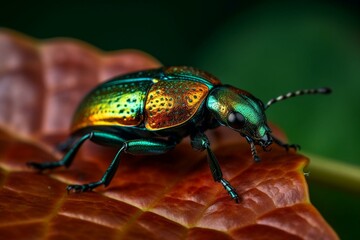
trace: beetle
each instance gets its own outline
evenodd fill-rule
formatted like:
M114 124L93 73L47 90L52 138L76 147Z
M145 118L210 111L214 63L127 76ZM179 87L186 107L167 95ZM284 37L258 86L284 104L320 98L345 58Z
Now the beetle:
M108 186L115 174L123 153L146 155L147 154L162 154L172 149L185 137L190 136L192 147L197 150L207 151L208 161L213 178L217 182L221 183L233 200L239 203L239 196L234 188L223 176L219 163L210 147L210 143L204 131L222 126L226 126L239 133L249 143L253 159L259 161L255 145L260 145L265 151L273 142L287 149L291 148L298 149L298 145L284 143L272 135L266 119L265 111L270 105L289 98L306 94L327 94L332 91L328 88L301 90L288 93L268 101L266 105L260 100L248 92L229 85L224 85L214 76L204 71L192 67L180 66L173 66L136 72L114 78L100 85L94 89L83 99L74 115L71 127L71 135L64 143L60 145L60 149L68 151L60 161L52 162L28 162L30 166L40 170L57 168L62 166L69 167L82 144L87 140L103 145L116 147L118 150L109 167L99 181L80 185L68 185L66 190L78 192L90 191L101 185Z

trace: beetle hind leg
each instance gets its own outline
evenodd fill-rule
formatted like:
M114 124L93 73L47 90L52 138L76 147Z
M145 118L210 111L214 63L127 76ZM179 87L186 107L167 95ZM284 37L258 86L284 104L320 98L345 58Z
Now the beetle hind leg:
M81 146L87 139L91 139L94 133L88 133L83 136L74 143L73 142L72 146L62 159L60 161L44 162L28 162L27 165L36 169L41 170L57 168L62 166L69 167L71 164L76 154Z

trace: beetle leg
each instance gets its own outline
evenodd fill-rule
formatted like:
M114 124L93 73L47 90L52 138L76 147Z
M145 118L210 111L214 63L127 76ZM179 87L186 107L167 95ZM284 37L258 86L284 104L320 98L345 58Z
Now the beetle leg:
M275 143L282 147L286 149L286 151L289 151L290 148L293 148L296 152L296 150L300 150L301 146L300 148L300 145L296 144L289 144L283 143L283 142L272 135L271 136L272 138Z
M113 178L119 165L120 161L120 156L122 152L123 152L135 155L158 154L162 154L175 147L176 143L172 141L169 141L161 139L140 139L136 140L132 140L121 142L121 147L115 156L110 165L103 176L99 181L81 185L69 185L67 188L68 191L74 191L79 192L90 191L95 188L101 185L108 186ZM113 141L113 138L116 138L118 136L112 134L106 133L101 133L102 136L96 136L91 140L98 141Z
M250 145L251 151L251 153L255 162L259 162L261 160L259 156L257 154L256 148L254 143L253 140L248 137L245 137L247 141Z
M76 142L77 138L73 136L71 136L64 141L56 145L56 150L57 150L64 153L70 150L74 143Z
M226 180L223 178L223 174L221 170L220 166L216 157L212 151L210 147L210 143L207 137L204 133L198 132L198 133L191 137L191 144L194 149L200 150L202 151L206 149L208 154L207 155L208 163L213 177L215 182L220 182L231 197L231 198L235 200L236 203L239 203L239 197L234 187L232 187L230 183Z
M72 146L69 150L60 161L46 162L38 163L40 162L31 162L27 163L27 165L35 168L40 170L51 169L63 166L68 167L70 166L72 162L78 151L84 142L89 139L90 140L94 142L104 144L102 145L115 146L121 146L125 141L124 139L116 135L100 132L91 132L86 134L79 138L76 142L72 144Z
M40 170L51 169L63 166L68 167L70 166L76 154L81 146L86 140L91 138L93 135L93 133L88 133L83 136L79 139L77 141L70 149L60 161L45 162L39 163L41 162L28 162L27 165L29 166Z
M110 165L103 176L99 181L86 184L74 185L68 185L66 189L67 189L68 192L72 191L79 192L91 191L93 189L103 184L106 186L104 187L108 186L116 172L117 169L120 162L120 155L124 150L126 148L126 144L124 142L123 145L119 150L112 161Z

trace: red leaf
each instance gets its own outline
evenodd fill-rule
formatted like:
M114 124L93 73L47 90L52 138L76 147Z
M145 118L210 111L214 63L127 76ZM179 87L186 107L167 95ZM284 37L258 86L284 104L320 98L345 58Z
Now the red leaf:
M229 197L220 184L213 181L206 159L206 154L193 151L187 139L167 154L148 157L123 155L117 174L108 188L100 188L93 192L67 194L65 187L71 183L84 183L97 180L102 176L115 153L113 149L100 147L92 143L86 143L69 169L59 169L39 173L26 167L26 162L55 160L61 157L53 151L49 143L57 141L66 134L73 111L83 95L97 83L116 74L159 66L158 62L150 56L138 51L120 51L109 55L77 41L61 39L38 42L8 31L2 31L0 35L0 118L3 125L0 135L0 235L5 239L107 239L114 238L137 239L338 239L335 233L310 203L305 179L302 170L309 163L306 158L291 151L287 153L284 149L274 146L271 152L260 152L261 163L253 163L249 146L239 135L227 129L220 129L208 132L214 152L218 158L225 176L237 190L242 200L238 205Z

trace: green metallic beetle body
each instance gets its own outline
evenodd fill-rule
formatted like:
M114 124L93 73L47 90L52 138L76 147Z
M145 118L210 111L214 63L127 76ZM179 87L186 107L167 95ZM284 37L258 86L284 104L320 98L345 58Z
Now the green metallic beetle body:
M161 136L166 137L171 136L177 138L181 138L190 134L196 128L200 127L211 126L211 119L209 114L204 110L205 100L211 90L217 85L221 84L219 80L211 76L211 81L207 80L205 76L209 78L210 75L197 70L198 75L190 75L189 72L195 72L194 68L183 68L171 67L166 68L151 70L123 76L109 81L99 86L87 95L78 108L74 117L72 125L72 132L82 134L85 132L100 129L116 132L132 138Z
M192 147L201 151L206 150L208 154L208 160L211 172L215 181L220 182L233 199L238 203L239 197L235 189L223 177L219 163L210 148L210 143L204 132L209 129L215 128L221 125L228 127L240 133L249 142L254 160L259 161L255 145L260 145L265 151L273 141L287 149L291 147L296 149L299 145L289 145L283 143L272 135L265 116L265 111L271 104L288 98L305 94L327 93L331 91L326 88L302 90L282 95L269 101L267 105L247 92L228 85L224 85L215 77L203 71L189 67L165 67L158 69L148 70L117 77L100 85L87 95L79 106L74 116L71 128L72 135L60 148L68 151L60 162L28 163L33 167L41 170L63 166L69 167L81 145L87 140L103 145L118 147L119 149L110 166L101 179L96 182L80 185L68 185L67 190L86 191L91 190L101 185L109 185L120 162L120 155L124 152L132 154L161 154L175 147L185 136L190 136Z

